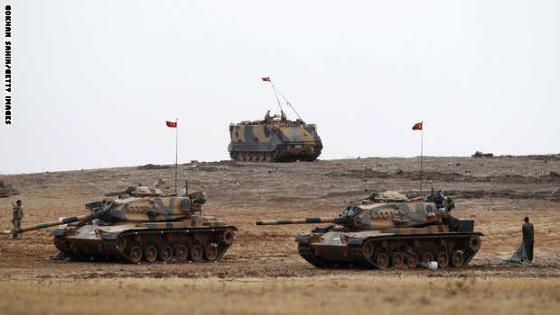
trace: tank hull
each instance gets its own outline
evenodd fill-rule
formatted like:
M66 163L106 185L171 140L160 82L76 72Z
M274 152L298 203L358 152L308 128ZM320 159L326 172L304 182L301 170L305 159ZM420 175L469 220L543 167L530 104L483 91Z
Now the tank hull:
M65 256L78 261L114 261L130 263L152 262L194 262L217 261L224 255L233 242L237 228L229 225L206 227L187 227L177 228L177 222L161 222L156 225L135 226L123 225L105 226L94 224L79 226L70 226L53 230L55 245ZM166 223L170 228L165 228Z
M424 263L436 261L441 268L449 267L460 268L468 264L476 254L480 248L482 232L450 232L445 230L434 233L425 233L421 230L416 233L393 233L389 232L373 233L364 232L356 233L340 232L314 233L297 236L298 249L300 256L313 265L322 268L347 267L361 267L382 269L389 268L415 268Z

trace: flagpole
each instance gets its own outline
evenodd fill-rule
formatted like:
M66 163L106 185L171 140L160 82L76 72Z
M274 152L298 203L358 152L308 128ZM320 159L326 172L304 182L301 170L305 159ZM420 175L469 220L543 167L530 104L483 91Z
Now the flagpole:
M177 186L178 165L178 118L176 118L176 123L175 121L176 127L176 151L175 170L175 191L176 195L178 193Z
M421 138L421 151L420 170L420 193L422 196L423 184L423 128L423 122L422 120Z
M277 102L278 105L281 111L282 113L283 111L283 109L280 102L277 91L273 83L271 82L273 81L270 81L272 89L276 98Z

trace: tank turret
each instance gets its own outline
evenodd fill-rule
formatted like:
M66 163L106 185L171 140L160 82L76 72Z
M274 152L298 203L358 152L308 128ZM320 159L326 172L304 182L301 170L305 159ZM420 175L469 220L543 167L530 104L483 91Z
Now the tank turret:
M154 197L158 196L160 197L167 196L171 196L165 193L157 187L151 186L153 187L139 185L137 186L129 186L126 190L121 191L110 192L104 195L109 197L114 196L118 196L119 198L136 197Z
M453 217L450 212L455 207L451 199L445 196L442 198L448 202L431 201L379 202L348 207L336 217L311 217L298 219L266 220L257 220L256 225L309 224L334 223L328 226L315 228L311 233L297 236L298 249L301 256L313 265L320 267L347 266L345 265L385 268L391 266L397 268L405 267L414 268L421 262L437 261L440 267L461 267L470 262L480 248L482 233L474 232L474 220L464 220Z

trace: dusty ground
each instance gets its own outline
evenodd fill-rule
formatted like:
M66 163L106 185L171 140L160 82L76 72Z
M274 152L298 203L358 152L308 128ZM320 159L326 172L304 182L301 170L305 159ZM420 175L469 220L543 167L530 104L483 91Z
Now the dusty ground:
M58 313L73 313L78 306L83 313L133 311L137 314L185 309L204 314L226 313L285 314L322 312L327 314L344 312L359 313L439 314L449 312L491 314L497 313L556 314L560 309L560 161L525 157L504 157L489 159L455 158L425 158L425 188L434 187L456 194L457 216L476 218L477 229L485 233L482 248L469 267L459 270L374 271L370 270L321 270L308 265L297 254L293 236L310 230L313 226L256 227L254 219L298 217L314 214L324 216L335 215L347 204L378 190L397 190L418 196L418 165L416 159L392 158L376 158L281 164L259 163L191 163L180 166L179 178L189 178L191 189L205 190L210 198L204 210L240 228L235 244L221 262L209 264L176 264L126 265L111 263L54 262L48 259L55 251L48 231L32 231L16 242L4 237L0 241L0 309L7 314L37 314L49 309ZM84 203L98 199L106 192L118 190L139 182L150 184L163 177L172 185L173 172L169 169L116 168L95 170L0 176L1 180L13 185L22 195L0 200L0 227L10 227L11 201L23 199L25 212L24 225L52 220L61 216L86 213ZM501 260L508 257L520 242L521 218L529 215L536 228L535 263L531 266L509 266L500 264Z

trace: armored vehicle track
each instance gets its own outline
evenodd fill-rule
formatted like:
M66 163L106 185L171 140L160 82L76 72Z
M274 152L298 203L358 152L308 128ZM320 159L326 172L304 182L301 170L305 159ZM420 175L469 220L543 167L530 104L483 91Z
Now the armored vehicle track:
M102 244L76 239L70 239L59 236L55 237L55 246L68 257L77 260L101 260L120 261L130 263L136 263L145 262L149 263L158 262L210 262L218 260L222 257L234 241L236 227L228 226L210 228L172 229L159 229L124 231L117 236L115 240L106 241Z

